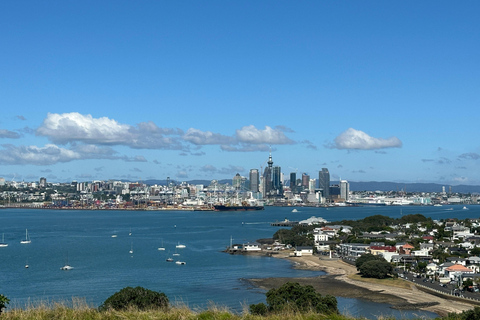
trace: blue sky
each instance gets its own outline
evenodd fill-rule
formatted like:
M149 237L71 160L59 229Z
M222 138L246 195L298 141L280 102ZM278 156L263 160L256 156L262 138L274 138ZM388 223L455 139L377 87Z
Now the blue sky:
M44 177L51 182L123 179L139 180L172 178L179 180L232 178L237 172L246 176L251 168L263 168L271 149L274 162L286 174L296 170L316 178L321 167L328 167L332 180L340 178L355 181L433 182L445 184L480 184L479 108L480 104L480 4L476 1L115 1L4 1L0 3L0 106L0 178L31 181Z

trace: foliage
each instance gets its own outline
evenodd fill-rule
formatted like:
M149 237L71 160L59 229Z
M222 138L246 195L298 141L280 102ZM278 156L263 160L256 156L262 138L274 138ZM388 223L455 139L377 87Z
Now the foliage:
M149 290L139 286L134 288L130 287L126 287L106 299L104 303L100 306L100 310L106 310L110 309L119 310L125 310L131 308L138 308L139 310L156 309L160 308L165 309L169 306L169 301L165 293Z
M364 263L360 266L359 270L361 275L365 277L370 278L384 279L389 275L393 273L393 268L390 263L383 259L384 260L371 260Z
M355 265L358 271L360 271L360 267L365 263L369 261L377 261L384 260L383 257L367 253L368 254L364 254L357 258L355 262Z
M0 314L2 313L2 309L6 308L6 305L9 304L10 300L5 296L2 294L0 294Z
M476 306L475 308L469 310L463 311L463 312L459 314L455 313L449 313L447 317L443 319L450 320L476 320L480 319L480 307Z
M250 309L250 313L254 315L259 315L263 316L267 314L268 310L268 307L263 303L260 303L256 304L251 304L249 308Z
M431 221L431 218L427 218L424 216L420 214L410 214L401 217L398 222L401 224L414 223L414 224L419 223L425 223Z
M268 306L267 310L260 304L250 306L250 310L255 312L258 314L266 313L267 311L276 313L285 311L304 312L314 311L318 313L329 314L338 313L337 305L337 301L335 297L330 295L323 296L319 293L317 293L311 285L303 286L298 283L287 282L277 289L271 289L266 294L266 299Z
M463 281L463 286L466 287L473 286L474 284L473 285L473 280L469 278L464 280Z
M287 244L294 246L313 246L314 241L311 232L316 226L309 226L297 225L289 229L279 229L273 236L273 240L278 240L282 243Z

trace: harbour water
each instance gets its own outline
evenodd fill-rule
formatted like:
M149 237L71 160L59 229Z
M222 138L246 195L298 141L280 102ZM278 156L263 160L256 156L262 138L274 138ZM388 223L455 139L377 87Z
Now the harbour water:
M265 301L265 292L250 285L245 279L269 277L309 277L323 273L294 269L289 261L275 258L231 255L221 252L229 245L232 237L234 243L250 242L260 238L270 238L279 227L270 226L271 222L285 220L302 220L313 216L322 217L329 221L354 220L377 214L398 218L402 215L419 213L433 219L458 218L479 218L480 206L471 206L466 209L461 206L438 207L387 207L297 208L298 212L292 212L292 208L267 207L265 211L239 212L144 211L100 211L9 209L0 209L0 233L4 233L8 247L0 248L0 293L11 299L10 307L24 307L30 303L61 301L71 301L72 297L84 298L89 305L97 306L114 293L127 286L140 286L165 293L173 303L182 303L192 308L206 308L211 304L229 307L232 311L241 312L246 305ZM380 315L399 318L426 317L436 317L433 313L414 311L395 311L386 304L372 303L365 300L338 298L340 312L373 319ZM31 240L31 244L20 244L27 228ZM187 264L180 265L165 260L170 256ZM75 268L66 272L59 269L67 263ZM186 245L184 249L175 249L178 243ZM157 250L163 245L165 251Z

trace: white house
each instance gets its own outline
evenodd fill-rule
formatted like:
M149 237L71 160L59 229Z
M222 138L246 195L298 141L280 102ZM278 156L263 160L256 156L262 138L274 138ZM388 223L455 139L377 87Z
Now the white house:
M260 251L262 250L259 244L260 243L245 243L247 244L243 244L243 250L246 251Z

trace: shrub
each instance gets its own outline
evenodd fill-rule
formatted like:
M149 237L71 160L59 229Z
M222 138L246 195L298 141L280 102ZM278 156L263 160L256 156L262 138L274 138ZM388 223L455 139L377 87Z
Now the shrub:
M106 299L104 303L100 306L100 310L114 309L115 310L123 310L131 308L137 308L141 310L164 308L169 307L169 301L167 296L163 293L150 290L138 286L134 288L130 287L123 288L123 289Z
M250 313L254 315L266 315L268 311L268 307L263 303L257 303L259 304L254 304L250 305Z
M2 309L6 308L6 305L9 304L10 300L5 296L2 294L0 294L0 314L2 313Z
M308 312L312 311L327 314L338 313L337 305L337 301L335 297L330 295L323 296L314 289L311 285L303 286L298 283L287 282L279 288L269 290L266 294L266 299L268 307L263 304L251 305L250 310L252 314L266 314L267 311L272 312L292 311L295 312Z

